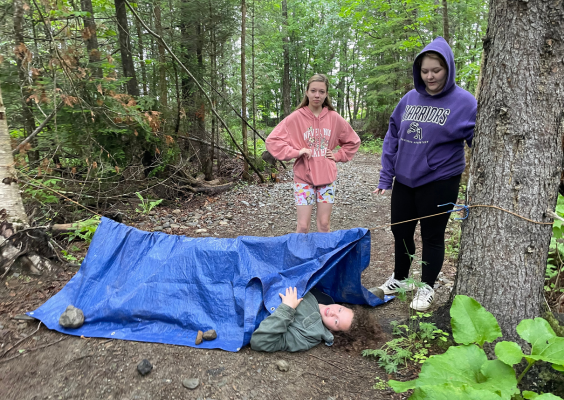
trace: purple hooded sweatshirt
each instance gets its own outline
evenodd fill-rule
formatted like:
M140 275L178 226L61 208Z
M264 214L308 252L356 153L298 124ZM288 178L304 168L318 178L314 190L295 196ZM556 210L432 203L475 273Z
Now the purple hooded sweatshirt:
M441 37L436 37L417 57L413 65L414 89L407 93L399 102L390 118L388 130L385 137L382 156L382 167L378 189L391 189L394 176L401 183L413 188L435 181L442 180L461 174L465 169L464 140L470 147L473 138L477 107L477 102L473 95L456 85L455 80L456 73L453 53L447 42ZM448 66L448 75L442 91L432 96L426 92L418 61L428 51L434 51L442 55Z

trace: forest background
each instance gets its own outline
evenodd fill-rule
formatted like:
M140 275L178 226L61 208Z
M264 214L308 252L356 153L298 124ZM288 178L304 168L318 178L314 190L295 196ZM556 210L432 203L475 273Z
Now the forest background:
M25 181L24 197L46 204L59 202L55 195L41 188L49 187L96 208L139 191L143 196L155 195L143 181L147 177L169 178L182 170L194 175L203 171L206 182L218 177L249 177L246 161L241 168L229 162L233 154L245 153L254 171L263 171L264 138L283 117L289 114L300 101L308 78L315 73L327 73L332 83L331 93L336 110L352 124L366 143L385 137L389 116L400 98L412 88L412 60L424 46L440 34L448 40L455 54L458 84L471 92L475 91L487 19L487 3L482 0L330 0L326 1L214 0L174 0L131 3L130 10L124 0L1 0L0 9L2 36L0 43L0 77L17 167ZM27 145L15 147L51 116L49 121ZM157 197L178 197L179 191L161 190ZM176 57L176 61L151 32L162 37ZM189 187L190 181L176 184L175 189ZM123 181L137 183L124 188Z

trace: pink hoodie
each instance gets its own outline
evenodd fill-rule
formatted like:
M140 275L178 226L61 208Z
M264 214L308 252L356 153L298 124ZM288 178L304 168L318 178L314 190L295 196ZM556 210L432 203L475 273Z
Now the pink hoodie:
M266 139L266 149L278 160L286 161L298 157L300 149L307 148L312 149L312 155L310 159L305 156L299 157L294 164L294 181L298 183L305 183L317 186L327 185L335 181L337 176L337 170L335 162L325 157L326 152L331 151L337 146L341 146L340 150L334 155L337 162L346 162L352 159L360 145L360 139L350 125L336 112L324 107L319 117L315 117L307 106L295 111L278 124Z

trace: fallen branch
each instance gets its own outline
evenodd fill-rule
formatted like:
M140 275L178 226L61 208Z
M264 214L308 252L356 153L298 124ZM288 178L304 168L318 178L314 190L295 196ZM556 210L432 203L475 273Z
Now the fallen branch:
M47 116L45 120L25 139L15 148L12 152L13 155L18 154L21 148L31 141L47 124L56 114L62 107L64 103L61 101L55 108L49 116Z
M191 186L187 185L180 187L178 187L178 189L183 190L187 190L194 193L202 193L213 194L228 190L234 186L236 182L230 182L230 183L222 185L214 186L203 186L195 188Z
M218 113L214 106L212 101L199 82L194 76L178 58L161 36L153 32L139 16L135 11L129 2L130 1L125 0L125 3L128 7L134 16L147 31L150 34L158 40L172 57L190 77L198 87L201 92L206 98L212 111L221 123L229 135L231 139L245 160L251 167L258 176L261 182L264 183L265 179L255 165L251 161L248 156L239 145L225 122Z
M58 343L68 338L67 336L63 336L58 340L54 342L41 346L27 350L12 357L6 359L0 360L0 364L1 363L7 362L27 353L44 348L45 348Z
M12 346L5 351L0 357L1 358L2 358L10 351L21 343L27 339L32 336L40 329L42 322L39 322L37 329L27 336L23 338L17 342Z

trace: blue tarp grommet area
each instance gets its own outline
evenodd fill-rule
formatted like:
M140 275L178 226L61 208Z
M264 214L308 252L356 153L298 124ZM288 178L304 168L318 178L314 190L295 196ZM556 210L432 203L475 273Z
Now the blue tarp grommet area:
M327 233L289 234L281 237L195 238L144 231L102 218L81 268L62 290L29 315L40 320L50 329L77 336L108 338L182 345L200 348L218 348L229 351L237 351L249 343L252 333L264 318L280 304L279 292L290 286L296 286L301 297L315 286L330 295L338 302L376 306L384 302L363 287L361 283L361 273L370 263L370 231L360 228ZM77 329L65 329L58 324L59 318L69 304L84 310L85 324ZM217 339L194 345L198 330L206 331L213 328L217 333Z

